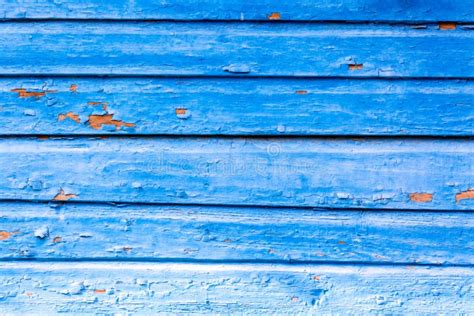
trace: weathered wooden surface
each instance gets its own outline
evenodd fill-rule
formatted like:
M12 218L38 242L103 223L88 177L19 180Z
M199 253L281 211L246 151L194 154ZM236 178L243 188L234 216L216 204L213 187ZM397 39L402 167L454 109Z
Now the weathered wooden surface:
M474 213L438 212L354 211L335 210L331 211L248 207L250 208L222 207L169 206L114 206L87 204L52 205L23 203L0 203L0 259L34 259L67 260L71 259L160 260L201 260L248 262L252 261L269 262L328 262L438 264L463 265L474 264L472 253L474 248Z
M285 314L338 313L374 314L379 313L424 314L460 312L467 314L474 313L474 270L464 268L426 268L405 266L367 267L320 265L311 266L265 265L242 264L238 265L193 264L104 263L4 263L0 264L0 292L2 296L0 311L7 313L88 313L192 313Z
M279 1L181 0L151 1L141 0L0 0L0 99L0 314L194 314L474 314L474 69L474 0L384 0L283 0Z
M158 19L199 20L205 19L216 20L319 20L327 21L336 20L363 21L367 20L376 21L407 21L412 23L418 21L474 21L474 2L470 0L457 0L443 1L421 0L400 1L394 0L377 1L369 0L281 0L277 1L263 0L252 2L241 0L178 0L160 1L138 0L89 0L85 1L61 0L0 0L0 17L7 19L144 19Z
M0 82L0 133L5 135L60 134L99 134L120 133L124 134L269 135L474 135L474 82L462 80L406 80L293 79L189 78L174 79L170 78L153 79L149 78L22 78L10 79L2 78ZM111 115L108 124L99 125L93 124L101 117L106 118ZM114 125L111 121L130 123L134 126Z
M288 76L415 77L472 78L474 74L474 33L471 27L459 27L453 30L440 30L437 25L428 25L425 30L402 25L357 24L266 23L214 22L211 27L209 23L165 22L54 22L32 23L6 22L0 24L0 75L19 75L47 74L56 75L72 74L115 75L174 75L197 76L203 75L220 76Z
M0 138L0 199L93 201L98 202L148 202L171 203L300 206L376 208L471 210L474 204L473 188L474 184L474 142L467 139L367 139L261 138L195 138L191 137L137 138L113 138L45 139L41 137L16 139Z

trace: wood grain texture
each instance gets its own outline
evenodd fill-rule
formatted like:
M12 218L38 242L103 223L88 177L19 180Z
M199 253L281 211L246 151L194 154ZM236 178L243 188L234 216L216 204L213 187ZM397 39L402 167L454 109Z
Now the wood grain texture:
M418 209L473 210L474 200L470 194L474 185L474 141L467 139L358 139L232 138L198 138L190 137L45 139L41 138L7 138L0 139L0 199L64 200L107 202L139 202L295 206Z
M187 78L176 79L170 78L153 79L141 78L27 78L11 79L3 78L0 82L0 134L6 135L59 134L120 134L271 135L460 135L474 136L474 82L459 80L371 80L325 79L203 78L199 79ZM114 115L107 124L93 124L97 116ZM120 121L123 125L112 124L112 121Z
M306 266L264 265L242 265L111 263L81 263L1 263L0 268L0 290L2 297L0 311L10 313L140 313L192 313L207 314L211 313L264 314L361 313L365 314L386 313L418 314L447 313L458 311L469 314L474 312L473 270L461 268L365 267L321 265Z
M442 264L459 265L474 264L472 253L474 248L474 213L441 212L349 211L340 210L328 211L250 207L246 208L226 207L164 206L114 206L89 204L65 204L0 203L0 259L97 260L181 260L252 262L325 262Z
M219 22L210 23L166 22L121 23L117 22L54 22L32 23L5 22L0 25L0 75L31 75L35 74L68 75L80 74L101 75L173 75L196 76L329 76L368 77L415 77L472 78L474 74L474 33L470 27L460 27L454 30L440 30L437 25L430 25L423 29L400 25L359 24L263 23Z
M87 1L57 0L0 0L0 16L6 19L141 19L218 20L306 20L315 21L319 20L384 21L474 21L474 2L470 0L433 1L429 0L413 0L407 1L387 0L383 1L363 0L321 0L317 1L305 0L283 0L277 1L263 0L256 2L251 2L243 0L178 0L160 1L138 0L116 0L112 1L102 0Z

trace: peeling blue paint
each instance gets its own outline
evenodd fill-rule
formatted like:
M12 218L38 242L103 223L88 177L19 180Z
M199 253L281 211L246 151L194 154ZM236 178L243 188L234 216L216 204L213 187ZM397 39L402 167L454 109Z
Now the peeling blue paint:
M238 76L355 77L373 77L474 78L474 62L472 58L474 47L474 33L472 29L459 27L453 30L440 30L438 24L429 24L426 29L412 28L408 25L373 24L267 23L216 22L210 27L208 22L96 22L88 21L66 22L51 21L47 22L4 22L0 24L0 65L2 74L13 75L90 75L205 76Z
M0 203L0 314L295 314L474 314L474 154L474 0L384 0L283 0L279 1L179 0L94 0L0 0Z
M18 1L0 0L0 16L6 19L122 19L177 20L268 20L272 15L278 20L353 21L399 21L410 22L443 21L457 21L472 22L474 18L474 2L470 0L451 0L447 1L417 0L402 1L394 0L375 1L371 0L320 0L316 2L309 0L281 0L277 1L265 0L251 2L243 0L176 0L160 1L138 0L86 0L77 1L69 0L24 0Z

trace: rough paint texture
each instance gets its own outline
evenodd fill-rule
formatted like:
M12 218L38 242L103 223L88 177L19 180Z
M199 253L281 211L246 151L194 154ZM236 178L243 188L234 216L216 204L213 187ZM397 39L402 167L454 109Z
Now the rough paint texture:
M392 0L377 1L371 0L281 0L277 1L267 0L252 1L244 0L175 0L161 1L139 0L80 0L0 0L0 15L7 19L46 19L50 18L63 19L144 19L155 20L159 19L170 20L264 20L277 16L280 20L367 21L404 21L411 22L438 21L457 21L472 22L474 18L474 0L451 0L447 1L417 0L406 1Z
M121 206L78 204L65 204L1 203L0 208L0 227L3 231L0 235L0 259L43 259L58 260L87 258L92 259L125 260L195 260L283 262L328 261L332 262L434 264L466 265L474 263L472 252L474 245L474 213L440 212L421 212L320 210L277 208L267 209L260 207L243 208L235 207L159 206ZM37 229L47 227L48 237L40 240L34 234Z
M298 79L202 78L198 79L96 78L78 78L10 79L0 78L0 98L2 106L0 113L0 134L40 134L102 134L119 133L123 134L212 135L431 135L474 135L474 82L459 80L426 80L404 81L396 80ZM45 89L58 91L41 98L18 99L18 93L12 93L11 88L24 85L30 90L41 91ZM113 120L122 121L120 130L113 125L89 124L90 116L102 118L113 113ZM25 111L35 110L34 115L26 115ZM126 127L123 122L135 124ZM70 91L71 85L76 87L74 91Z
M237 1L223 0L79 0L0 0L0 123L0 315L101 314L343 315L474 315L474 0L323 0Z
M473 186L474 142L468 139L379 139L265 138L244 139L240 138L151 137L147 138L112 138L48 139L39 141L35 138L0 139L0 198L5 199L22 199L48 201L62 188L65 192L76 194L75 201L118 202L155 202L160 203L211 204L334 207L409 209L472 210L474 199L460 199L455 196ZM427 192L434 195L430 203L419 203L409 198L415 192Z
M7 263L0 265L0 292L3 293L0 311L31 314L40 310L44 313L105 313L174 314L178 313L221 314L348 314L448 314L454 311L470 314L474 313L474 293L472 286L474 279L474 270L467 268L444 268L400 266L366 267L323 265L301 265L297 266L256 264L199 264L111 263L24 263Z
M3 22L0 26L0 74L21 75L49 74L54 75L137 75L234 76L378 77L413 77L474 78L474 60L471 55L474 48L474 29L467 27L447 31L439 30L438 25L428 25L424 30L406 25L372 24L268 23L214 22L211 28L207 22L136 22L132 23L112 22L49 22L33 23Z

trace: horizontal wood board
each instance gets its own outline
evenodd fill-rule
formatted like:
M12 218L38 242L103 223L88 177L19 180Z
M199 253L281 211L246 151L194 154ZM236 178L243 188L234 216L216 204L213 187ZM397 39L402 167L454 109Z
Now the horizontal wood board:
M169 203L293 206L353 208L472 210L474 201L473 191L474 183L473 155L474 143L468 139L418 139L270 138L153 137L149 138L50 138L0 138L0 200L17 200Z
M272 262L398 263L417 264L467 265L474 264L474 213L443 212L350 211L340 209L331 211L287 208L184 206L157 206L145 205L117 206L90 204L66 204L0 203L0 259L85 260L135 260L158 261L172 260L195 261Z
M0 311L10 313L195 313L203 314L216 313L262 314L363 313L369 314L384 313L449 313L453 311L461 311L468 314L474 312L474 294L472 287L474 280L474 270L464 268L427 268L406 266L366 267L319 265L312 266L252 265L233 265L122 263L47 263L0 263L0 290L2 297Z
M251 78L31 78L0 78L0 135L83 135L87 134L170 135L300 135L309 136L313 135L462 136L474 136L474 81L458 80L403 80Z
M39 23L6 22L0 23L0 75L87 75L240 76L357 77L379 77L474 78L474 33L472 27L460 27L444 31L435 24L421 29L403 25L286 23L280 24L260 23L222 22L207 23L203 22L107 22L97 21L57 22L52 21Z
M321 1L301 0L283 0L277 1L263 0L256 2L251 2L243 0L176 0L160 1L138 0L116 0L112 1L102 0L84 0L80 1L64 0L1 0L0 5L0 16L6 19L136 19L197 20L267 20L322 21L338 20L361 21L404 21L412 23L419 21L457 21L470 22L474 21L474 2L470 0L445 0L441 1L421 0L400 1L392 0L379 1L367 0L325 0Z

